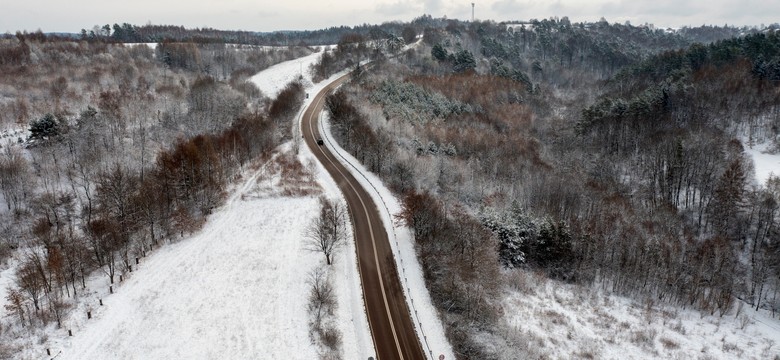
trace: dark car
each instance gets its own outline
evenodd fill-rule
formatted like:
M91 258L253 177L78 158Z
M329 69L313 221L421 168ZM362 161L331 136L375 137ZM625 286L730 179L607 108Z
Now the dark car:
M319 137L316 141L318 145L323 145L324 143L325 142L321 139Z

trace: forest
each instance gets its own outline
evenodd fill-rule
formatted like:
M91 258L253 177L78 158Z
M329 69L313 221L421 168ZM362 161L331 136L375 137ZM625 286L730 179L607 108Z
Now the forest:
M169 26L120 24L97 26L73 37L22 32L0 38L0 126L27 130L3 132L0 160L0 263L17 253L22 255L5 310L26 329L58 324L90 274L101 273L113 284L151 250L198 229L225 198L226 187L241 176L240 169L268 157L275 147L296 137L293 120L305 97L303 84L293 83L272 99L246 80L274 64L320 51L314 44L335 44L310 71L320 80L342 70L352 68L353 80L328 97L326 106L337 142L383 180L404 203L395 220L411 228L427 286L458 359L527 358L526 350L517 346L520 334L504 331L499 324L506 315L500 301L524 273L532 272L550 279L723 316L739 302L775 314L780 307L780 253L777 228L780 179L758 180L746 149L764 143L777 150L780 116L780 35L773 25L765 29L704 26L673 31L606 22L572 23L566 17L508 23L471 22L422 16L410 22L267 34ZM0 324L0 338L15 336L6 324ZM14 353L14 347L0 345L0 357ZM402 47L418 40L421 44L403 52Z
M610 23L572 24L566 18L535 21L517 25L422 18L416 23L426 45L356 76L354 81L329 98L328 107L339 142L403 197L404 210L397 219L413 229L419 256L432 298L443 315L448 336L459 358L524 358L530 353L484 341L498 336L505 345L519 341L497 325L503 314L499 299L523 271L539 272L559 281L601 288L616 294L693 309L723 317L739 302L776 313L780 268L777 238L778 178L757 181L746 148L766 143L776 148L780 95L777 72L780 38L774 30L742 32L711 28L673 32Z

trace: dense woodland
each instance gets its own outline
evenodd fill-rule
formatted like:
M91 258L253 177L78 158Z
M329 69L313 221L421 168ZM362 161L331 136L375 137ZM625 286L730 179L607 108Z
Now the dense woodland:
M96 41L104 41L128 43L173 42L200 43L219 43L280 46L297 45L307 46L314 45L331 45L339 43L346 37L358 35L372 40L382 40L401 36L404 24L397 22L391 22L378 25L367 24L351 27L343 26L311 31L284 31L262 32L219 30L208 28L187 29L182 26L164 25L147 25L139 26L126 23L100 26L95 26L91 29L83 29L78 36L81 40Z
M420 21L425 45L359 74L353 82L329 98L328 107L340 142L403 197L405 209L397 218L413 228L427 283L435 303L444 316L449 338L460 358L525 358L522 334L502 329L500 299L514 281L514 271L540 271L555 279L603 288L616 293L721 315L730 314L737 301L776 312L780 269L777 226L778 180L758 184L744 148L768 141L775 146L780 102L777 63L780 58L780 38L775 31L745 31L708 28L676 32L608 23L571 24L565 17L510 26L488 22ZM699 44L696 39L717 39L715 43Z
M28 132L4 132L0 160L0 262L21 251L16 279L6 310L27 329L58 323L92 272L103 272L110 282L133 269L134 259L199 227L224 198L226 186L239 177L241 167L263 157L292 136L291 119L303 101L303 86L293 83L271 100L245 80L267 66L318 51L304 46L267 49L255 44L338 44L311 69L317 80L349 67L354 80L326 100L334 132L341 145L386 181L403 201L404 209L396 219L412 227L426 282L459 359L526 358L523 334L502 329L502 300L520 272L534 271L559 280L725 316L737 301L775 312L780 281L777 221L780 180L757 183L745 148L764 142L776 143L780 118L780 39L774 29L718 27L684 28L674 32L627 24L571 23L566 17L513 23L465 22L423 16L409 23L264 34L162 26L105 25L73 37L20 33L0 39L0 126L28 128ZM422 35L421 45L402 53L402 46L416 41ZM15 349L0 345L0 358ZM17 335L1 326L0 337ZM124 43L155 42L155 47Z

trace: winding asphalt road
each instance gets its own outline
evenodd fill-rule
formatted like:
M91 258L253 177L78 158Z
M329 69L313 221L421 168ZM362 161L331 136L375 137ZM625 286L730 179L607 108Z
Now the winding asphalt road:
M368 193L326 145L317 145L317 139L322 139L318 125L319 116L323 108L326 96L337 87L349 79L349 75L345 75L331 83L316 95L311 104L304 112L301 125L305 142L336 182L346 199L353 225L364 300L377 358L382 360L397 359L413 360L426 358L416 333L403 293L385 228L381 219L376 205Z

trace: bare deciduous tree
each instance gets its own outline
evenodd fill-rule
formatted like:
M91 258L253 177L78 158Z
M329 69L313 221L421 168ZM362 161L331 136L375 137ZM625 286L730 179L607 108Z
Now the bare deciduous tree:
M335 293L332 285L329 280L327 272L324 267L318 267L309 274L308 282L311 287L309 298L308 310L314 317L314 324L316 328L320 327L323 316L332 313L336 305Z
M8 210L19 211L31 190L31 172L29 166L22 153L18 148L7 146L0 155L0 191L5 200Z
M309 250L322 252L325 256L327 265L331 264L334 251L346 242L347 238L346 225L346 219L348 215L346 207L336 200L328 200L321 196L320 201L321 208L320 215L312 220L305 230L305 236L307 239L307 246Z

